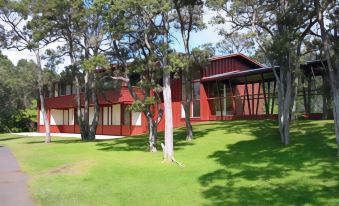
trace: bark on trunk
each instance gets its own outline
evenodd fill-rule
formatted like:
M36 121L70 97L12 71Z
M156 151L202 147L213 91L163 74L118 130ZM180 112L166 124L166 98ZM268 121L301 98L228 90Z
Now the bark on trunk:
M324 52L326 58L328 70L329 72L329 76L331 91L333 98L333 111L335 130L336 134L337 150L337 156L339 156L339 62L337 58L333 58L331 58L329 38L326 30L324 21L323 12L325 12L321 10L320 0L315 0L314 3L318 22L320 26L321 36ZM337 56L334 57L338 57L338 54L333 54Z
M164 160L168 162L172 162L174 158L173 149L173 130L172 109L171 90L170 79L170 75L169 71L164 71L163 74L163 89L164 103L165 123L165 141L164 156Z
M189 141L193 140L193 130L190 119L191 114L190 113L190 106L192 98L192 91L191 78L189 78L188 69L186 68L188 70L184 71L183 72L184 85L185 93L185 98L183 102L184 103L183 107L184 107L185 118L186 132L186 140Z
M337 147L338 145L337 152L337 156L339 156L339 86L338 84L339 78L337 78L336 82L331 81L331 88L333 96L333 104L334 102L333 109L333 114L335 127L336 137Z
M281 142L286 145L290 143L289 132L290 113L291 103L293 102L292 97L292 75L290 71L286 68L282 67L280 71L280 77L278 94L279 109L278 116L279 126L279 130L281 138ZM285 70L287 71L282 71Z
M50 129L50 125L45 107L45 99L43 89L44 82L43 81L43 73L42 69L40 53L38 49L36 50L34 50L37 62L37 68L38 86L40 102L40 108L43 116L43 120L45 129L46 136L45 139L45 143L50 143L51 141Z
M100 108L98 99L97 95L96 90L95 76L92 76L95 74L90 74L92 75L91 80L91 91L92 99L94 106L94 115L91 126L90 127L90 133L89 140L95 140L97 126L99 122L99 118Z
M153 119L153 118L148 117L149 131L149 151L152 152L157 152L157 147L156 149L157 143L157 126Z

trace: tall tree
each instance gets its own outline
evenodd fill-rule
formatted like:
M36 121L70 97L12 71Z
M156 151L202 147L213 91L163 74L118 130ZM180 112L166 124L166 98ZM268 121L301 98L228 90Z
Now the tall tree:
M107 51L106 55L115 65L113 72L109 72L105 79L118 80L123 82L127 87L134 101L130 108L135 111L143 112L147 119L149 134L149 149L152 153L157 151L157 128L163 114L163 109L161 105L161 93L162 89L160 83L162 73L153 49L156 45L154 40L160 35L155 32L153 22L148 20L141 11L144 5L136 4L132 1L116 1L114 5L107 1L100 1L99 4L105 8L105 30L109 39L111 50ZM142 96L137 95L141 90ZM137 81L134 80L137 76Z
M223 54L226 54L243 53L252 57L254 49L255 45L252 36L251 38L251 33L247 34L243 34L237 31L234 32L230 34L226 31L222 30L218 32L220 33L218 34L222 36L222 41L218 42L216 46L219 52Z
M203 1L199 0L172 0L173 8L175 11L175 26L180 32L185 51L184 56L184 67L182 70L182 81L185 93L183 101L183 106L185 114L186 134L186 140L191 141L193 138L193 130L190 119L191 116L190 111L190 107L192 100L192 86L191 67L192 69L191 61L192 63L191 56L190 41L191 33L198 30L204 28L203 17Z
M41 111L43 115L43 121L45 126L45 130L46 134L45 143L51 143L50 127L45 108L45 102L43 86L44 86L43 75L43 68L41 60L41 49L47 46L52 40L48 34L41 35L32 28L31 20L30 20L33 16L38 14L40 12L35 8L40 8L41 5L28 1L4 1L2 6L0 10L0 18L3 23L9 28L6 34L6 41L7 49L13 48L19 51L28 50L34 54L36 59L37 66L36 71L38 81L38 85Z
M314 0L314 5L315 7L318 24L320 28L320 37L322 41L322 49L327 63L329 82L332 94L333 104L333 114L334 118L336 135L336 139L338 147L337 152L337 156L339 156L339 58L338 60L339 52L339 35L338 37L339 29L339 5L338 1L324 0Z
M60 40L66 43L54 53L58 56L68 56L75 70L81 69L82 72L75 76L77 109L77 113L81 136L82 140L94 140L99 118L99 104L97 96L96 80L96 67L104 63L101 55L104 50L105 35L103 32L103 15L104 9L97 6L93 0L77 0L73 1L63 0L58 1L48 1L44 6L41 15L37 16L35 20L37 25L45 24L52 28L53 35ZM94 105L94 116L92 121L90 122L89 116L90 100L92 100ZM80 93L82 89L84 91L83 100L82 99ZM38 1L43 3L46 1Z
M208 5L214 9L222 9L227 15L225 16L221 14L217 15L214 20L220 23L230 23L231 27L230 32L240 30L245 30L253 32L256 42L265 54L275 75L278 86L278 115L279 129L282 143L286 144L290 144L289 131L289 123L291 119L290 114L292 111L294 100L297 94L298 80L300 73L300 63L301 47L305 37L316 22L314 18L314 10L311 1L307 0L303 1L294 0L288 1L284 0L268 1L253 0L244 2L235 0L228 3L225 1L218 1L210 0ZM280 69L277 71L276 66Z

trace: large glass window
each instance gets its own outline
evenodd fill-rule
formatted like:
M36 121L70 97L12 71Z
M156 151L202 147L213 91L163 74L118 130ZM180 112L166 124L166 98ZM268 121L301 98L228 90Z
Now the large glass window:
M124 105L123 109L124 108L123 112L124 110L124 114L123 121L124 119L123 124L124 125L130 125L131 123L131 110L130 112L127 105Z
M193 85L192 92L192 117L200 117L200 82L195 82L191 85Z
M61 84L60 87L60 95L62 96L66 95L66 86Z

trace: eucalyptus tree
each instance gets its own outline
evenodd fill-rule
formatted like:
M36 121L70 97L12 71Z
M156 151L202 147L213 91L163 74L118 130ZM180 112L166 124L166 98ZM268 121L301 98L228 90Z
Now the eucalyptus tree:
M105 36L103 28L103 8L96 5L94 0L76 0L72 1L66 0L56 0L54 1L39 1L45 3L41 14L35 18L37 25L45 24L52 28L53 35L61 41L63 45L58 47L52 54L61 57L69 57L73 69L82 71L75 76L77 111L78 120L80 127L80 131L82 140L94 140L99 119L99 104L97 94L97 76L96 69L104 64L102 55L105 50ZM94 116L91 122L89 116L90 100L92 100L94 105ZM81 90L84 90L83 104L82 106Z
M154 25L140 14L140 9L143 5L136 4L132 1L115 1L114 5L107 1L99 1L98 4L101 4L105 8L105 28L106 34L109 38L110 46L111 50L107 51L106 55L115 65L113 72L109 72L105 79L116 80L122 81L126 84L129 91L134 100L133 104L130 106L130 110L143 112L147 119L149 135L149 148L150 152L157 152L157 129L163 115L163 109L161 105L161 96L162 88L160 84L162 73L155 54L152 50L154 46L154 40L160 35L153 31ZM139 96L137 90L143 94ZM137 76L137 81L133 80Z
M173 128L172 111L171 88L171 73L175 70L170 64L170 52L171 54L170 45L170 24L173 19L173 12L171 9L171 2L163 0L155 0L137 1L131 0L129 6L133 15L133 21L137 24L145 25L146 28L138 30L141 42L140 46L144 48L147 54L151 59L151 63L161 70L162 78L162 91L164 104L165 132L165 144L162 144L164 157L164 161L171 162L175 161L173 149ZM141 48L136 50L143 52ZM138 47L138 43L134 46Z
M174 17L175 19L174 24L174 28L180 31L181 38L184 46L184 57L182 60L183 67L181 71L182 75L181 75L183 87L184 88L183 92L185 93L183 101L183 106L185 114L186 134L186 140L191 141L193 138L193 130L190 119L191 116L190 111L190 106L192 99L192 78L191 74L192 64L190 44L191 33L199 30L205 27L203 20L203 1L199 0L174 0L170 3L172 3L174 11Z
M36 71L38 82L38 86L40 102L40 107L42 114L46 135L45 139L45 143L51 143L50 126L45 107L45 100L43 88L44 84L43 77L43 68L41 58L41 49L45 47L52 42L56 40L49 35L49 27L43 27L45 34L43 35L38 31L34 28L32 18L40 14L39 8L42 8L42 5L34 1L3 1L0 10L0 19L4 25L6 29L5 34L6 38L6 42L5 44L7 49L15 49L19 51L27 50L34 53L37 65Z
M239 33L241 32L236 31L230 34L226 31L222 30L218 32L221 37L222 35L222 40L217 43L216 46L219 52L223 54L226 54L243 53L247 55L252 56L255 49L255 44L251 35L251 33L245 34Z
M297 94L298 77L300 74L300 62L301 48L305 37L316 22L314 14L314 8L311 1L307 0L302 1L294 0L288 1L284 0L266 1L257 0L245 1L223 1L211 0L207 2L211 8L222 12L218 13L214 18L214 22L231 25L229 33L241 30L252 32L255 41L258 47L262 50L271 66L275 75L276 80L278 84L278 106L279 110L278 115L279 129L282 143L289 144L290 140L289 135L289 123L291 119L290 114L293 107L294 100ZM278 66L279 70L275 67Z
M337 156L339 156L339 58L338 60L339 54L339 2L330 0L314 0L314 5L316 12L317 20L320 30L320 36L322 43L322 48L324 56L326 60L328 70L329 82L331 90L333 102L333 114L334 118L336 135L336 139L338 147Z

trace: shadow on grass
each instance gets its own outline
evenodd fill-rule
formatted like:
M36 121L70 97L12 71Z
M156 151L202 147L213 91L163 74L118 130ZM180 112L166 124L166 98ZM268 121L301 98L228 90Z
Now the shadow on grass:
M221 165L221 168L200 176L199 181L203 187L202 196L212 205L301 205L305 204L318 205L339 205L339 199L338 193L339 189L339 160L336 156L333 124L328 123L322 124L315 122L306 121L298 122L292 125L291 136L291 145L285 146L281 144L275 122L271 121L247 121L245 126L239 122L232 122L225 125L225 133L230 132L239 132L248 133L256 138L252 140L241 141L234 144L226 145L225 149L214 152L207 157Z
M141 151L148 152L148 135L140 135L134 136L109 141L102 142L95 144L99 147L98 150L107 151ZM205 137L211 132L218 130L223 130L225 127L224 123L219 122L219 123L215 122L216 126L210 127L214 123L202 123L195 125L194 136L195 139ZM186 141L186 128L179 128L174 130L174 151L181 150L188 146L192 146L196 143L193 141ZM164 142L164 133L159 131L158 136L157 147L158 151L161 151L161 142Z
M0 136L0 142L3 141L9 141L19 139L28 138L25 136L14 136L16 137L11 137L1 138Z

